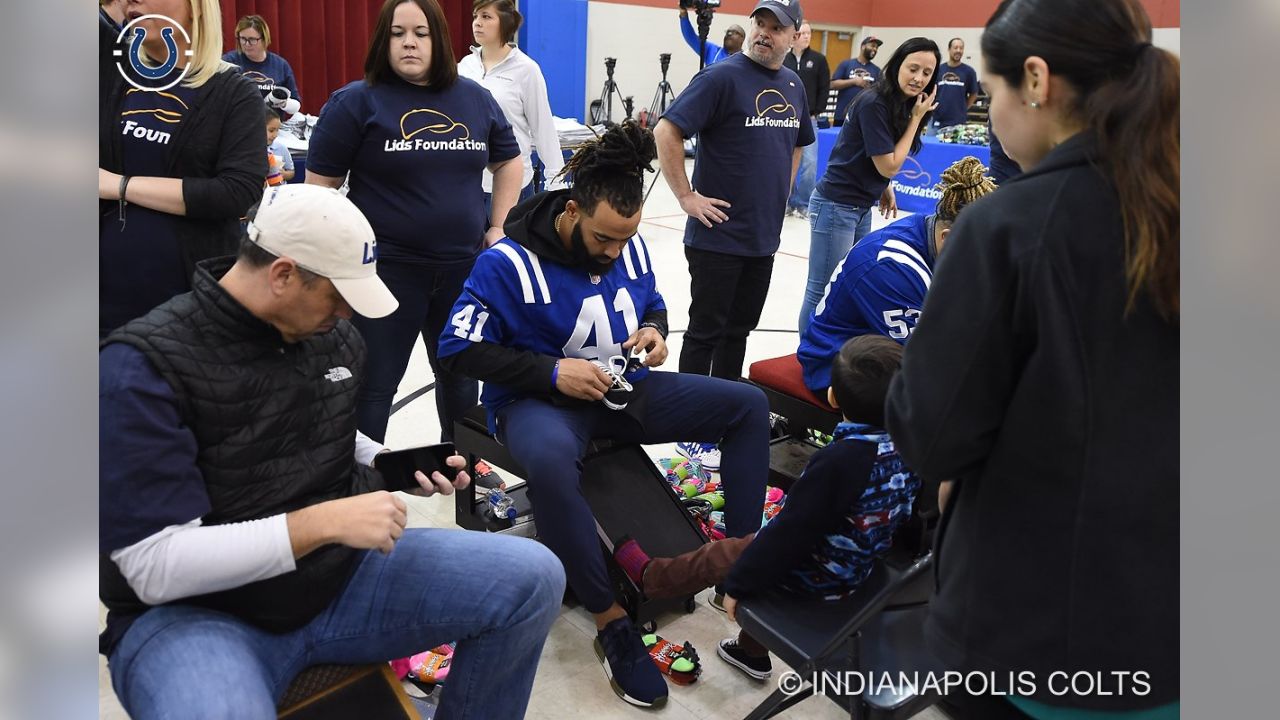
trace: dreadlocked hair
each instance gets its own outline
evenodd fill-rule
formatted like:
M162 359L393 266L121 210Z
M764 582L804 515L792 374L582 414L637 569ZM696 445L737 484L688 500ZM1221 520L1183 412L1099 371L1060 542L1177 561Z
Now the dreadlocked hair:
M631 216L639 212L643 204L643 172L653 172L652 162L658 156L653 133L630 118L623 123L613 126L577 151L565 164L558 177L566 177L572 181L570 196L588 215L594 213L597 203L603 199L622 216Z
M948 223L954 222L962 210L971 203L995 190L997 184L987 175L988 169L975 157L967 156L948 167L941 175L941 182L935 186L942 193L936 207L936 220Z

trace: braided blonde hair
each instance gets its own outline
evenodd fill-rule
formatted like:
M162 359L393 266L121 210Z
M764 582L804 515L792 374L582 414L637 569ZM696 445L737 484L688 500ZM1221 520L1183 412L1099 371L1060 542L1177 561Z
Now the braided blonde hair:
M996 190L996 183L986 175L988 169L974 156L966 156L946 169L941 176L942 181L934 186L943 193L936 206L936 217L938 221L949 223L954 222L961 210L974 201Z

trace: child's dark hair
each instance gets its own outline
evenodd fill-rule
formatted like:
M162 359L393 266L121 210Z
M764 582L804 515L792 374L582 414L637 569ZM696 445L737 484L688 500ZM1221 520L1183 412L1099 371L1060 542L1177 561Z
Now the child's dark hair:
M283 113L279 110L271 106L264 103L264 124L270 122L273 118L283 123L284 119Z
M896 342L882 335L864 335L852 338L844 344L834 360L831 373L833 394L843 416L848 420L883 428L885 424L884 411L885 401L891 380L900 367L904 348Z
M596 139L582 147L565 164L560 177L568 176L572 183L570 196L586 214L593 214L598 201L605 200L617 213L629 217L640 211L644 198L644 171L653 172L652 163L658 154L652 132L642 127L635 120L627 119L623 123L611 127Z

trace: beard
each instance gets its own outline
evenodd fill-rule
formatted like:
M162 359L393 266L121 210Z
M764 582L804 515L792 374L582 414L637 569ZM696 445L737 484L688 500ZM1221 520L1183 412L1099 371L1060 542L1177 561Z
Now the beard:
M588 253L581 231L581 224L576 224L571 233L571 241L574 261L586 269L589 273L600 276L607 274L615 265L617 258L610 259L606 255L593 256Z

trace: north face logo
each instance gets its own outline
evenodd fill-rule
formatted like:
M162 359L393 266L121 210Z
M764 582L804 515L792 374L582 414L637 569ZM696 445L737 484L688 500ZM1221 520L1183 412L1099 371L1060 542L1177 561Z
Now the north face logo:
M338 366L340 367L331 368L324 377L334 383L354 377L349 369L343 366Z

